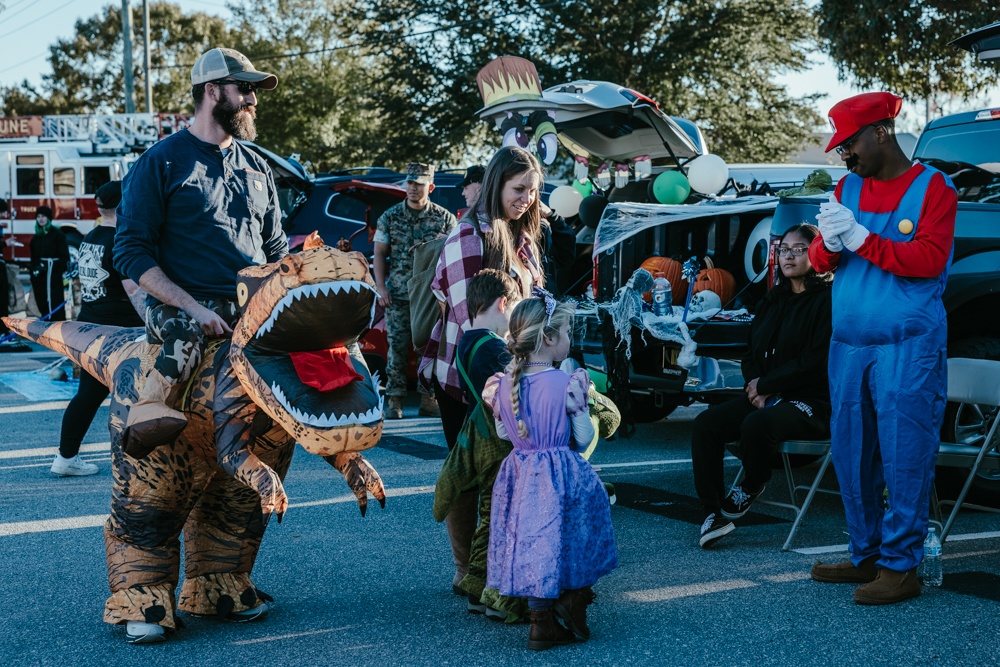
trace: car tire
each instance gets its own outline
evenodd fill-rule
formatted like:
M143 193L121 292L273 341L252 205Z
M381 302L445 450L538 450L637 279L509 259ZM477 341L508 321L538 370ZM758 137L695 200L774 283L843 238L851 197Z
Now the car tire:
M966 444L974 444L982 439L994 420L998 418L997 408L985 409L981 406L948 402L941 435L942 441ZM973 481L965 502L989 507L1000 508L1000 473L992 471L978 473ZM949 358L964 358L1000 360L1000 340L989 338L972 338L959 341L949 347L948 354ZM937 471L937 491L942 498L955 499L960 491L967 477L967 471L958 468L940 467Z

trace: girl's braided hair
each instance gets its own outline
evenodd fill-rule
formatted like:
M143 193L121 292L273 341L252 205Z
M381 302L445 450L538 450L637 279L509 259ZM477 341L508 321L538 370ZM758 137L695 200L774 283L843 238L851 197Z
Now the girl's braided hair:
M517 422L519 437L526 438L529 434L527 423L520 417L520 382L522 378L525 364L530 356L540 350L545 336L556 337L562 326L573 319L575 307L568 303L558 303L549 317L546 311L545 299L536 297L523 300L515 306L510 316L508 348L513 357L506 370L511 375L511 399L512 409Z

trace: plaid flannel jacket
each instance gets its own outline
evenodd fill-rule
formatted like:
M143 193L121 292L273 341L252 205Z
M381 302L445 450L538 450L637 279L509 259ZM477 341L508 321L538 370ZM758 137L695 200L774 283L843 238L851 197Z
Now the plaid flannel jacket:
M435 325L424 351L419 370L419 376L422 383L429 388L434 378L451 397L464 402L459 376L455 361L458 342L462 334L471 327L467 303L467 286L472 277L483 268L483 243L469 218L463 218L449 235L442 249L431 286L438 299L447 305L446 318ZM543 278L529 239L523 238L519 244L518 255L537 284L541 284ZM492 233L490 225L480 221L480 231L484 234Z

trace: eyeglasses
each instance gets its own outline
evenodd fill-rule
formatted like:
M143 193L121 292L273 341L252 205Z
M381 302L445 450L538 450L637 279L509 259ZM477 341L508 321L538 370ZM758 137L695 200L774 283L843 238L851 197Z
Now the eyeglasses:
M777 246L776 253L779 257L787 255L791 255L795 257L800 257L808 252L808 246L796 246L792 247L786 246Z
M867 125L833 149L842 157L851 152L851 147L867 129L874 127L873 125Z
M249 82L239 81L228 79L214 81L213 83L220 86L222 85L231 84L235 85L240 93L245 96L252 94L256 94L260 89L257 85Z

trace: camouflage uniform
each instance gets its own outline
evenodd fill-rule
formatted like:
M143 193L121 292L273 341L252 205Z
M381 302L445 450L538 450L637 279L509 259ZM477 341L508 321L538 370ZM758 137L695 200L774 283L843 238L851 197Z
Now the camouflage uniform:
M409 297L407 284L412 274L413 247L448 233L456 226L456 218L444 208L431 202L421 211L413 211L405 201L388 209L378 220L374 242L387 244L390 261L385 282L393 303L386 309L386 330L389 346L387 365L387 396L406 396L406 368L412 344L410 322ZM424 172L415 179L408 174L408 180L432 177L433 168L424 167Z
M190 378L191 373L202 361L206 336L200 324L185 311L170 305L156 302L153 306L147 306L145 314L147 337L151 343L163 345L162 352L156 357L155 368L172 383L185 382ZM231 328L235 326L240 314L238 306L233 302L222 298L210 300L201 300L197 302L219 315Z

